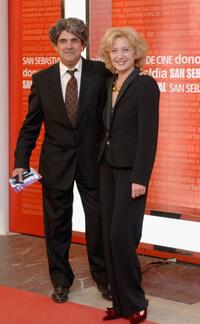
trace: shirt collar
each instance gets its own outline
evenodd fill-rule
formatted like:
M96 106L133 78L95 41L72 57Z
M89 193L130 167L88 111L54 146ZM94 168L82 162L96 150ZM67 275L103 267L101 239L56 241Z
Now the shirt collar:
M68 70L72 68L69 68L60 61L59 60L59 65L60 73L61 77L65 74L67 70ZM76 68L78 72L81 72L82 68L82 58L80 58L80 59L74 68Z

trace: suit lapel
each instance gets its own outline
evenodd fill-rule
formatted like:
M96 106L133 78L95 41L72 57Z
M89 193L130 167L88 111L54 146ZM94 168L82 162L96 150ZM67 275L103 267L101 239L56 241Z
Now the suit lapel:
M105 117L106 117L105 121L105 125L107 130L110 131L111 125L111 118L112 100L112 92L113 84L115 80L116 76L112 76L108 82L107 95L107 101L105 109ZM113 108L114 109L113 113L113 117L114 119L115 111L119 102L126 90L129 85L133 80L139 73L139 69L135 69L128 77L124 82L122 87L116 99L115 104Z
M127 78L124 82L121 89L120 90L115 102L114 108L115 108L123 95L129 85L133 80L139 73L139 70L138 69L134 69L134 70Z
M60 115L63 120L69 120L67 112L63 98L60 76L59 63L58 63L53 66L51 71L51 75L49 78L50 85L49 89L51 89L50 92L50 98L55 102L55 106L57 111Z
M110 121L112 105L112 92L113 84L115 77L114 75L113 78L112 76L108 82L107 95L107 100L105 108L105 112L106 116L105 125L107 130L110 130Z
M88 102L89 102L91 97L93 93L93 88L94 88L97 81L98 76L94 73L91 65L86 59L82 58L83 62L82 68L81 81L80 91L79 98L78 110L77 121L77 127L82 118L88 106Z

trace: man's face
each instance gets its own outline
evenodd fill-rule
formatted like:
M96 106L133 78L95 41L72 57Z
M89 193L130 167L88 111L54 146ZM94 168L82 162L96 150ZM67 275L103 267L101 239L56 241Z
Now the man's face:
M62 31L59 36L55 48L58 53L60 57L61 62L65 65L70 68L74 68L81 56L82 51L83 51L85 46L82 44L80 39L76 36L70 32L64 31Z

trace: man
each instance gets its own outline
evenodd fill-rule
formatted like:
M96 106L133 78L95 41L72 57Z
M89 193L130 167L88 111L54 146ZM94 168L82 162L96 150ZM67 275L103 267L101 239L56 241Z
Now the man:
M23 181L23 171L29 167L29 160L39 134L42 123L44 123L45 133L40 156L39 171L42 176L43 202L44 214L45 237L50 277L54 288L52 299L56 302L61 303L67 301L70 288L73 282L74 276L69 260L69 253L72 231L72 218L73 186L75 180L84 206L86 225L86 237L88 257L91 274L104 298L111 299L104 260L102 238L99 196L99 184L97 159L102 132L101 115L104 102L104 93L105 81L107 72L103 63L83 59L81 54L87 44L88 36L86 25L80 20L76 18L60 19L51 29L49 33L52 42L60 57L60 62L33 75L33 79L31 91L29 98L29 110L19 134L15 154L15 168L12 176L19 176L19 181Z

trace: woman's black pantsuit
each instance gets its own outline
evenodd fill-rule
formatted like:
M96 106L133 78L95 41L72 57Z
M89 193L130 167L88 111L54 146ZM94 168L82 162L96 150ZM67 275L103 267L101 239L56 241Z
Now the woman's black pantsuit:
M105 188L102 193L102 213L104 216L103 223L103 227L105 250L105 256L109 274L109 279L111 284L113 296L113 303L118 312L128 316L135 311L144 309L147 305L141 285L141 277L140 266L136 252L136 249L139 243L141 235L144 210L146 196L141 196L140 198L133 200L130 195L131 185L129 180L131 171L130 169L113 168L105 164L101 168L101 186Z
M101 201L103 221L103 229L105 256L113 298L113 306L118 313L128 316L135 312L145 309L148 303L141 285L141 271L139 262L136 251L141 238L144 212L146 200L146 194L132 200L131 193L131 183L135 183L143 185L147 187L151 173L155 156L157 142L159 89L155 81L150 76L140 76L138 70L134 70L125 81L118 95L113 111L113 115L111 115L112 100L112 86L113 80L110 80L108 92L108 100L104 112L104 122L107 132L101 147L100 160L101 165L100 172Z

